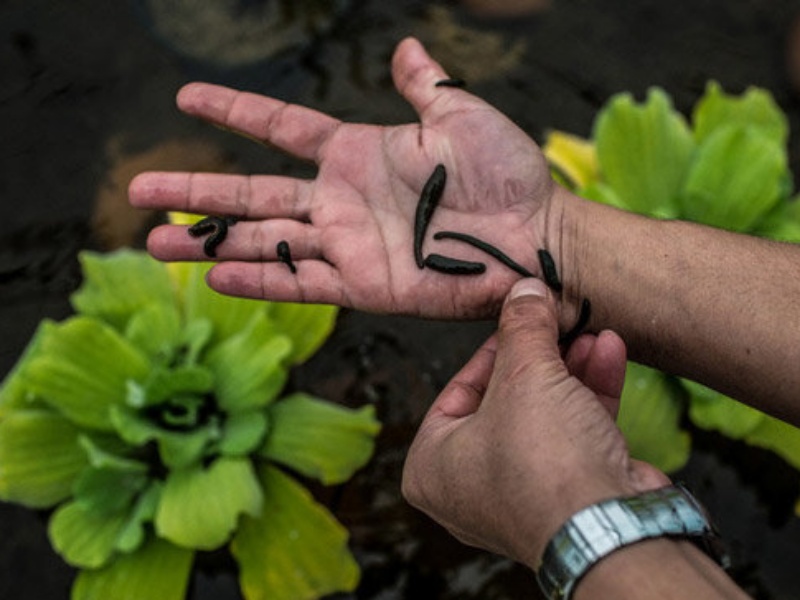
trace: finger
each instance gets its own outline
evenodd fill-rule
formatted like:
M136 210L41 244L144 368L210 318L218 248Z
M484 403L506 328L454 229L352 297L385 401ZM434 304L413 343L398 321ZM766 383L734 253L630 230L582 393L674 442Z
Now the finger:
M624 384L627 360L625 344L619 336L613 332L607 330L602 332L598 336L584 335L577 339L569 351L566 358L567 367L571 374L579 378L587 387L593 391L612 417L616 419L619 408L619 400L621 396Z
M322 260L299 260L294 263L297 272L292 272L288 266L279 262L252 263L238 262L220 262L213 266L208 273L206 279L209 286L221 293L233 296L284 302L297 302L327 304L334 304L349 308L351 304L345 294L339 274L335 267Z
M496 351L496 337L492 336L481 346L467 363L450 381L439 395L430 409L429 416L438 415L443 415L450 418L460 418L475 413L480 405L492 374Z
M321 112L265 96L205 83L193 83L185 86L178 92L177 103L180 109L190 115L199 117L259 141L271 144L302 159L315 160L321 147L342 122Z
M435 87L437 82L447 78L447 75L442 67L430 57L420 42L413 38L406 38L397 45L392 61L392 73L396 88L400 93L414 108L418 115L423 116L431 106L434 100L453 91L445 88Z
M294 260L317 259L322 257L317 230L311 225L285 219L274 219L263 221L242 221L228 227L227 234L224 239L216 248L216 259L222 261L226 260L245 261L271 261L278 260L277 245L279 241L287 241ZM210 258L205 251L206 236L193 237L185 226L171 225L158 226L150 232L147 243L148 251L157 259L167 261L206 261Z
M132 205L138 208L179 211L200 214L210 214L232 216L248 219L289 218L308 221L309 215L310 182L279 176L250 176L226 174L149 172L136 176L129 185L129 199Z

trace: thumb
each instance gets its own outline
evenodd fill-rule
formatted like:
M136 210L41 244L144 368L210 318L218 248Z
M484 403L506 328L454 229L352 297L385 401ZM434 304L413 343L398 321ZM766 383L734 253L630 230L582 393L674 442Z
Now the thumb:
M509 369L508 376L522 369L534 374L540 374L561 372L566 370L558 345L558 326L556 309L554 299L544 282L535 278L524 278L515 283L508 295L501 311L498 334L497 369Z

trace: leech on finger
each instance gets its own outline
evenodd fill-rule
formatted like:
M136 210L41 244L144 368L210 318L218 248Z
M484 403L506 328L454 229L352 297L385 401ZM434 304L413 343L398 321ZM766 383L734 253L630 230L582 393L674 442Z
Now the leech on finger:
M471 245L487 253L508 267L524 277L533 277L533 274L497 248L490 244L470 235L451 231L440 231L433 235L435 240L450 239L461 241Z
M460 260L436 254L429 254L424 261L424 266L433 270L448 274L457 275L476 275L484 273L486 269L485 263Z
M193 225L188 229L188 233L193 237L199 237L206 234L210 234L206 239L204 243L204 253L209 257L216 257L216 248L227 238L228 227L233 225L238 221L238 217L227 217L209 216L202 219Z
M462 79L458 78L449 78L440 80L435 83L435 87L449 87L462 88L466 87L466 81Z
M291 254L289 245L287 241L283 240L277 243L276 249L277 255L279 260L288 266L290 270L293 274L297 272L296 266L294 265Z
M555 291L560 292L562 291L563 287L558 275L554 260L551 254L545 249L541 249L537 251L545 283Z
M569 346L580 334L588 322L591 315L591 302L586 298L582 300L580 312L576 324L568 331L559 337L558 341L559 345Z
M444 165L438 164L424 186L416 210L414 226L414 253L416 264L420 269L424 267L425 261L422 251L423 242L427 228L436 207L443 193L446 181L446 171Z

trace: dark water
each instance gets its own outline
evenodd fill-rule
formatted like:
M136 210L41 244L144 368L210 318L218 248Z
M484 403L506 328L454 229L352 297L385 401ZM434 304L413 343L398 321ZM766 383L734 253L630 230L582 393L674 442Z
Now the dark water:
M396 41L411 33L423 39L452 74L468 79L471 90L499 107L538 140L551 127L588 135L595 112L611 94L628 89L641 98L651 84L664 87L684 112L692 106L710 78L737 92L752 84L769 88L792 121L791 160L800 157L800 104L785 70L785 50L791 24L800 14L799 0L628 1L554 0L549 8L516 19L492 20L475 17L456 2L333 1L320 13L320 2L240 1L238 14L219 12L220 1L187 12L180 1L6 0L0 4L0 314L0 377L11 367L41 318L69 315L67 297L80 281L74 255L82 248L108 249L127 244L141 246L144 232L159 216L135 214L125 205L125 186L134 173L147 169L191 169L308 174L307 167L181 116L174 108L174 93L187 80L204 79L266 93L328 111L343 119L391 124L414 119L411 109L393 92L387 64ZM375 403L385 424L375 459L354 481L338 489L317 491L352 532L352 547L365 571L356 598L389 600L404 598L537 598L532 575L507 561L463 547L403 503L398 491L403 458L419 420L435 395L491 329L491 324L432 323L348 312L323 351L293 375L297 386L348 405ZM800 552L800 526L791 509L800 487L796 473L770 455L705 434L697 436L691 464L680 474L707 504L733 550L737 577L756 598L800 598L800 578L795 565ZM48 547L43 516L14 506L0 505L0 599L67 598L72 573ZM201 557L192 598L237 599L236 582L217 556ZM254 10L282 25L276 30L247 29Z

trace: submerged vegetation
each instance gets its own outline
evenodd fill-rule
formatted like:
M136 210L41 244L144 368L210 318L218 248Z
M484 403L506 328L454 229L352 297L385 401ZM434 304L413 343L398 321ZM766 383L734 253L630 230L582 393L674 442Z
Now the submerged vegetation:
M557 179L583 197L653 217L682 219L789 242L800 242L800 203L793 195L793 185L787 157L788 121L767 90L752 88L739 96L727 95L717 83L711 82L694 108L690 122L674 108L670 97L663 89L651 88L645 101L639 104L627 92L611 98L596 118L591 141L563 132L551 132L544 150ZM691 435L680 425L686 416L694 425L773 451L800 471L800 430L696 383L630 363L618 421L635 456L670 472L681 468L689 458Z

